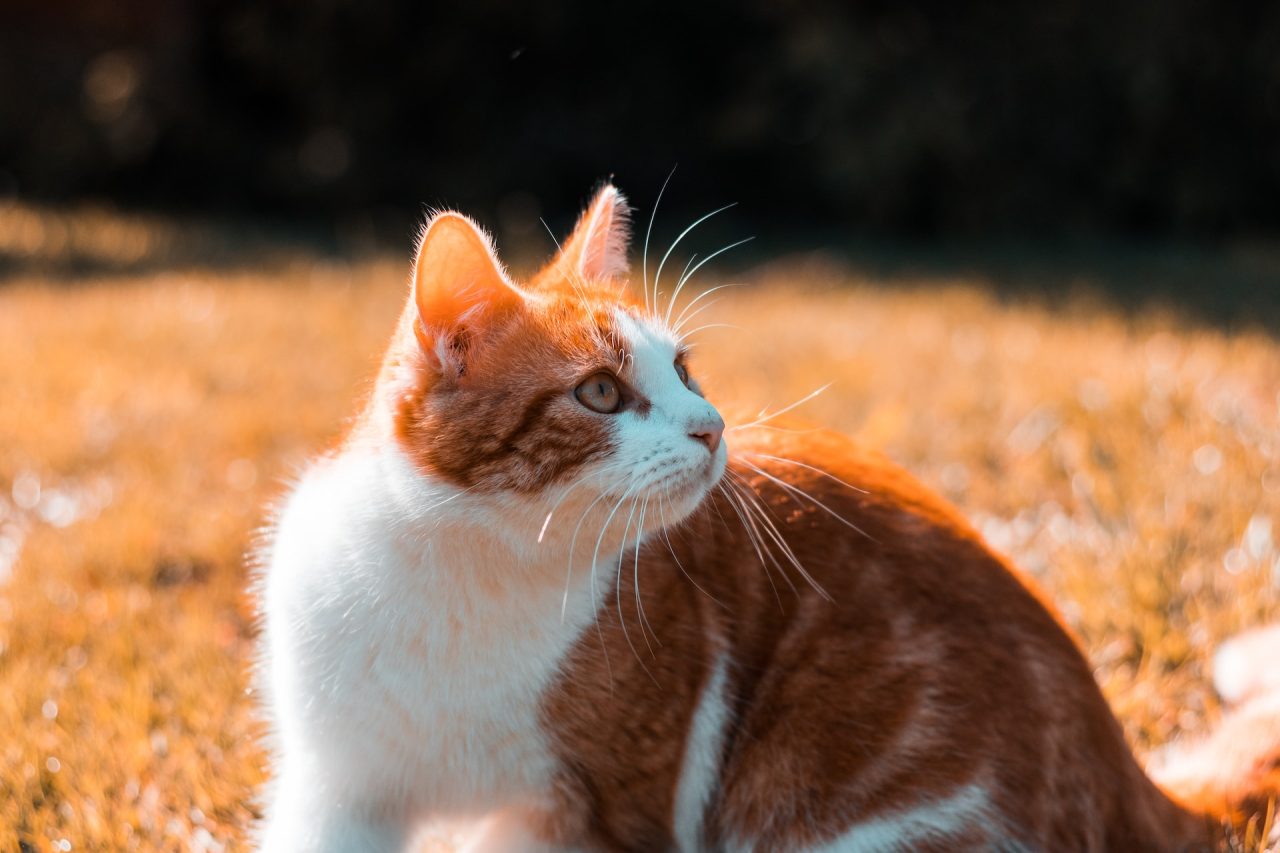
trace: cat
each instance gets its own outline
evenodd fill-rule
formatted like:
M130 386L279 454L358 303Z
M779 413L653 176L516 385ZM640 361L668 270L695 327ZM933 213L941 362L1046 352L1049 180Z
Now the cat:
M1280 709L1229 716L1218 735L1237 747L1170 761L1166 771L1186 796L1158 787L1136 762L1073 637L1029 579L992 553L958 512L883 458L830 431L789 429L779 419L731 430L701 391L678 325L648 289L627 282L628 206L616 187L604 185L552 261L523 285L511 281L483 230L457 212L434 214L420 236L406 304L367 403L340 448L311 464L285 499L262 556L262 675L276 758L259 843L267 852L404 850L422 823L443 819L465 827L463 850L1047 851L1208 849L1223 828L1280 791Z

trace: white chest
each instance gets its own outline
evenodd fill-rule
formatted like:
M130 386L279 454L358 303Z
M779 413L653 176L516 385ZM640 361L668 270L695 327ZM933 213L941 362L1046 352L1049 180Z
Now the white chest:
M454 496L446 494L405 495L406 485L396 480L399 460L339 457L305 477L285 508L271 553L266 586L268 670L278 727L287 754L317 756L316 767L337 768L332 784L386 790L382 796L425 812L466 813L546 791L556 767L539 720L542 697L595 611L586 586L577 583L562 619L563 586L545 583L507 547L429 515L431 506Z

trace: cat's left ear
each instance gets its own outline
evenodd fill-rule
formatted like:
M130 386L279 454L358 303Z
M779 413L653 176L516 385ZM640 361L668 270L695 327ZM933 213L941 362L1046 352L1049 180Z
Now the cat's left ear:
M565 276L590 280L617 278L628 271L627 254L629 231L630 209L624 196L611 184L606 184L598 190L569 237L562 245L560 252L543 274L555 271Z
M522 302L522 295L508 280L486 234L469 219L457 213L445 212L430 220L421 236L414 266L414 298L418 315L414 330L423 351L440 369L449 368L461 373L469 349L478 343L486 330L497 317L517 309Z

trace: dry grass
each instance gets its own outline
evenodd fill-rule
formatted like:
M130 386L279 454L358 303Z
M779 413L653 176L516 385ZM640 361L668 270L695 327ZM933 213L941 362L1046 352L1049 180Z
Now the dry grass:
M0 850L236 850L254 813L253 792L265 775L246 674L254 636L242 558L266 502L304 458L333 438L371 374L400 302L406 270L399 258L346 265L301 256L254 273L175 267L156 275L83 277L64 287L19 271L0 284L0 732ZM1280 346L1261 332L1229 335L1159 315L1133 319L1097 303L1075 303L1067 310L997 301L978 282L929 280L884 287L818 265L797 263L761 271L716 308L716 319L744 329L704 331L696 357L715 397L763 405L786 403L831 380L833 388L806 407L807 415L879 445L965 509L994 544L1038 575L1088 645L1101 682L1139 751L1212 725L1218 712L1206 678L1214 643L1242 628L1280 618Z

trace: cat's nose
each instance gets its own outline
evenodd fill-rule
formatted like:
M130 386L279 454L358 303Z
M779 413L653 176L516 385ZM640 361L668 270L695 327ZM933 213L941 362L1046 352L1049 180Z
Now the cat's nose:
M725 425L723 420L717 412L712 414L691 424L689 430L689 436L695 440L705 445L713 455L720 445Z

